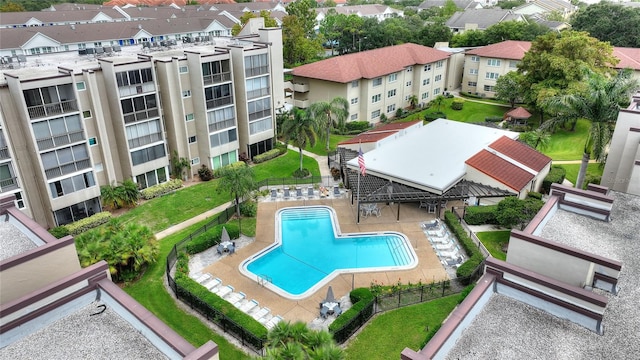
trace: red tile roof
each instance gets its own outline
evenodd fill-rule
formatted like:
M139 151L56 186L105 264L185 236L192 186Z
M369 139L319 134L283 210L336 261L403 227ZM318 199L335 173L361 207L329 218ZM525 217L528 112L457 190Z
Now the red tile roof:
M525 41L519 41L509 40L467 51L466 54L477 55L482 57L497 58L517 60L521 60L524 56L531 46L531 42Z
M342 141L337 145L345 145L359 143L367 143L376 142L398 132L400 130L405 129L421 121L420 119L416 121L408 122L402 122L386 124L367 131L356 136L350 139Z
M441 60L447 59L450 55L449 53L420 45L408 43L388 47L339 56L304 65L294 68L292 72L294 76L305 77L342 83L346 83L363 78L370 79L400 71L411 65L432 63Z
M527 185L535 176L504 159L486 150L482 150L464 162L469 166L474 168L492 178L519 192L524 189Z
M640 48L632 48L614 47L613 51L613 55L621 61L614 67L618 69L630 68L637 71L640 70Z
M508 112L506 115L512 117L512 118L523 119L527 119L531 117L532 115L527 110L522 107L518 107Z
M505 136L504 136L489 145L489 147L526 166L536 171L540 171L553 159L520 142L511 139Z

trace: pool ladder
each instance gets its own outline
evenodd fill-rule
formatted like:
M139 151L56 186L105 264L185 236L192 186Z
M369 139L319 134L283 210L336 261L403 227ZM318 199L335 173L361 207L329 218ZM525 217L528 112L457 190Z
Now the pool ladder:
M259 285L263 286L264 287L266 283L272 283L272 278L268 276L263 274L260 274L257 276Z

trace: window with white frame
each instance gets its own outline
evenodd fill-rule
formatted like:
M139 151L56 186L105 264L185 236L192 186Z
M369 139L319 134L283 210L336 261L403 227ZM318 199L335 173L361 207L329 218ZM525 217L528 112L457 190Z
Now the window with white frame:
M95 146L97 145L97 141L96 137L92 137L88 139L89 146Z
M438 74L440 75L436 75L434 79L435 82L441 81L442 77L442 75Z
M485 85L484 87L484 91L490 92L494 92L495 91L495 87L490 85Z
M180 66L179 69L179 73L187 73L188 71L188 66Z
M355 80L351 82L351 87L354 88L358 87L359 85L359 81L357 80Z
M382 83L382 78L380 77L377 78L372 80L372 86L377 87L375 86L380 86Z
M183 98L191 97L191 90L183 90L182 93Z
M196 158L191 159L191 165L196 165L200 163L200 161L199 157L194 157Z
M471 61L474 62L479 62L480 58L479 56L471 56Z
M193 113L190 113L185 115L185 121L193 121L194 119L195 118Z
M487 65L490 66L497 67L501 65L501 61L498 59L488 59L487 61Z
M426 85L430 84L430 78L426 78L428 79L423 79L423 86Z
M478 73L478 69L472 69L474 68L470 69L469 70L469 74L473 75L477 75Z
M426 93L422 93L421 99L423 100L428 98L428 92L424 92Z
M491 80L497 80L499 76L499 73L490 72L486 72L486 74L485 78Z
M355 114L351 114L350 119L351 120L356 120L358 119L358 115L356 112Z
M441 61L437 61L436 64L436 68L442 68L443 64L443 63L442 59Z
M393 73L388 76L388 81L389 83L397 81L397 77L398 75L397 73Z
M396 96L396 89L391 89L393 90L389 90L388 93L388 98Z
M381 101L381 94L377 94L377 95L372 96L372 103L376 103Z
M426 64L424 67L424 71L430 71L432 66L431 64Z
M350 102L352 106L353 105L358 104L358 97L354 97L356 98L351 98Z
M86 85L84 81L81 81L76 83L76 87L78 91L82 91L86 90Z
M436 95L440 94L440 88L436 88L435 90L434 88L433 94Z
M374 119L379 117L381 112L380 110L376 110L371 113L371 119Z
M510 61L509 63L509 67L512 68L516 68L518 64L518 62L516 61Z
M473 87L477 86L477 82L471 81L469 81L468 84L468 86Z
M86 118L91 118L92 116L92 114L90 110L86 110L84 111L83 112L83 118L88 119Z
M396 105L394 104L390 105L388 105L387 108L387 113L391 113L391 112L395 111L396 107Z
M193 143L196 143L197 141L197 137L195 136L191 136L188 138L188 142L189 144Z
M407 81L406 84L406 86L411 86L412 85L412 81Z

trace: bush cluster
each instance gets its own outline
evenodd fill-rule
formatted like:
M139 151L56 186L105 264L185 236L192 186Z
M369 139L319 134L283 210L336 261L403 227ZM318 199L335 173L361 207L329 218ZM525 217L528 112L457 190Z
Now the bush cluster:
M198 175L201 181L209 181L213 179L213 171L203 164L201 168L199 169L198 170Z
M56 238L60 238L67 235L71 235L75 236L82 233L99 226L107 222L111 219L111 213L107 211L104 211L85 218L72 223L61 226L55 228L50 231ZM56 234L64 234L66 229L66 234L60 237ZM56 233L53 232L54 229Z
M358 288L353 290L350 294L350 298L352 303L352 307L336 318L334 322L330 324L328 329L332 334L336 331L341 329L352 321L354 317L360 315L360 312L364 309L374 300L374 296L370 289L366 288ZM368 314L369 316L372 314Z
M459 223L457 217L450 211L445 211L445 222L455 235L469 257L470 258L456 270L456 274L459 280L464 281L470 277L475 269L480 265L483 260L483 257L476 245Z
M254 156L253 161L253 163L257 164L260 163L270 160L279 156L284 153L281 149L277 148L268 151L264 153Z
M250 201L249 200L242 202L240 205L240 212L242 216L249 217L255 217L257 214L257 203L254 201Z
M454 99L451 104L451 108L454 110L461 110L463 109L464 101L463 99Z
M238 167L247 166L246 162L238 161L236 162L235 162L217 169L214 172L214 178L218 178L222 177L223 172L230 168L234 167Z
M303 178L307 177L311 175L309 170L305 168L301 169L297 169L293 172L292 176L295 178Z
M440 118L446 119L447 118L445 113L444 112L440 112L434 111L436 112L429 112L425 113L424 118L425 121L432 121L437 119Z
M346 131L349 132L355 131L358 132L362 132L368 130L371 126L371 124L367 121L350 121L345 124Z
M186 253L191 254L195 254L206 250L220 243L223 227L225 227L231 239L237 239L240 235L239 229L237 225L227 223L229 224L224 224L218 225L193 238L186 246L185 249Z
M146 200L152 199L158 197L176 190L182 187L182 179L172 179L170 181L152 186L144 189L140 191L142 198Z
M550 193L551 183L557 183L561 184L564 180L566 175L566 170L562 167L557 165L553 165L550 170L550 171L543 181L542 186L542 191L546 194Z
M489 122L498 123L504 120L502 116L487 116L489 117L485 117L485 122Z
M542 200L543 196L543 194L539 192L530 191L527 195L530 199L531 198L539 200Z
M471 206L466 208L465 213L464 219L467 224L472 225L494 224L498 224L496 216L497 205L489 205L487 206Z
M178 285L193 295L231 319L237 324L258 338L266 339L268 331L265 326L260 323L249 315L236 308L234 305L223 299L192 279L188 275L188 258L182 252L179 256L176 266L175 282Z

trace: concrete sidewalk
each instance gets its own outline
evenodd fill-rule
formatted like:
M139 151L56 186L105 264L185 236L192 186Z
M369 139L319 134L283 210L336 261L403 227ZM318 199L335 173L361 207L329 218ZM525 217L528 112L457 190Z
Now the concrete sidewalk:
M157 240L159 240L163 238L173 234L190 226L206 219L214 216L228 208L233 203L228 202L205 212L192 218L172 226L160 232L155 234Z

